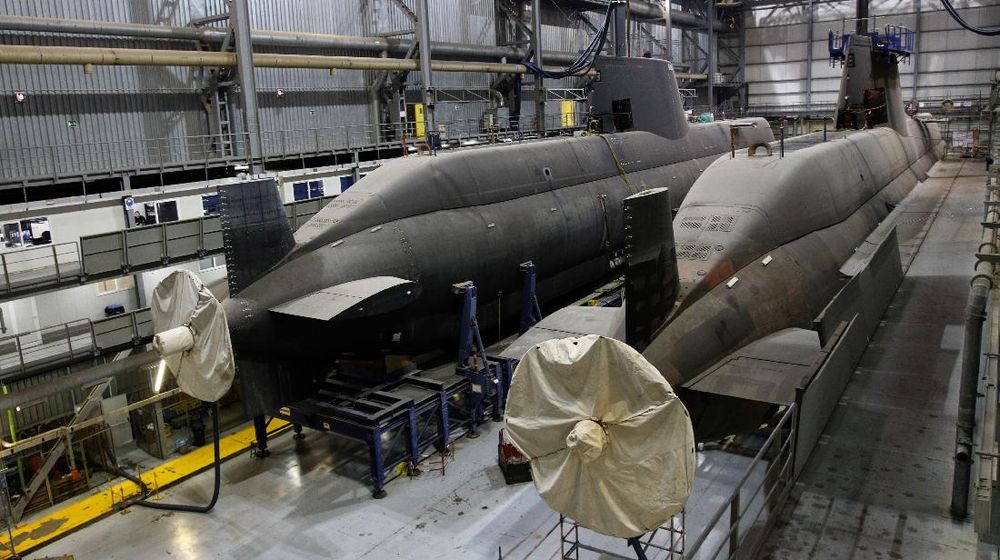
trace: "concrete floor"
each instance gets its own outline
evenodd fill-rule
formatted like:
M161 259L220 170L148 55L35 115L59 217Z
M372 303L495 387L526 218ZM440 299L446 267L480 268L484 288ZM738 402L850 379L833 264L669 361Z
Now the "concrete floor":
M779 559L905 559L998 558L997 546L979 546L971 522L954 522L949 514L956 412L965 305L983 215L984 165L976 159L939 162L913 203L911 224L930 217L933 221L895 297L798 482L789 503L764 548L763 557ZM932 214L940 192L950 189L935 218Z
M996 548L979 547L970 522L954 523L948 515L962 317L983 199L980 161L939 163L912 209L908 227L931 225L922 246L905 248L916 254L901 288L873 340L765 548L768 558L997 558ZM434 471L435 458L425 463L420 478L390 481L385 500L374 500L356 475L364 465L350 458L357 448L343 445L325 434L311 433L298 442L286 434L272 441L272 457L262 460L239 456L224 465L222 497L210 515L174 514L138 508L111 517L36 552L34 558L72 553L77 559L190 558L555 558L559 557L558 516L541 502L531 485L506 486L495 464L497 425L488 425L481 438L456 442L456 458L444 472ZM700 454L695 490L688 505L689 543L729 493L750 459L712 450ZM168 501L205 503L211 490L211 473L205 473L164 493ZM624 542L590 536L594 543L624 555ZM937 217L933 218L942 194L950 189Z
M441 474L433 457L421 465L425 472L416 479L397 479L387 485L388 496L380 501L370 497L370 488L357 481L355 474L364 463L353 459L358 449L319 432L307 432L304 440L294 440L287 434L272 440L272 456L262 460L243 455L224 464L221 499L210 515L171 513L133 507L125 514L116 514L29 555L36 558L73 554L77 560L153 558L189 559L218 558L318 559L323 558L459 558L550 559L559 558L558 516L541 501L531 484L506 485L496 464L497 424L487 424L479 440L460 439L456 443L456 457ZM719 451L699 452L695 491L688 505L687 522L692 528L704 525L729 493L750 462L750 458ZM164 493L164 501L204 504L211 494L212 473L204 473ZM624 554L625 542L581 531L582 541ZM689 531L688 540L697 537L695 531Z

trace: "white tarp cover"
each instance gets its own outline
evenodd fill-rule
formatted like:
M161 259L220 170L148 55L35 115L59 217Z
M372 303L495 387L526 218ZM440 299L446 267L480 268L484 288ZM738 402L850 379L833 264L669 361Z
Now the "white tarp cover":
M624 538L637 537L661 526L684 507L692 487L695 468L695 444L692 425L686 409L656 368L626 343L590 334L584 337L550 340L533 347L524 355L514 373L506 407L506 430L515 446L530 459L534 484L544 501L556 511L599 533Z
M185 324L193 331L194 344L191 350L165 357L166 364L182 391L203 401L217 401L228 391L233 382L235 367L229 332L223 307L196 274L186 270L178 270L169 275L157 285L152 295L151 310L154 332L160 333Z

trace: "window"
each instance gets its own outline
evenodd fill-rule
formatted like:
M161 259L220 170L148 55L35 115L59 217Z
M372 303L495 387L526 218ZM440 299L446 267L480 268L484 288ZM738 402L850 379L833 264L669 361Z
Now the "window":
M208 257L199 260L199 270L204 271L214 269L225 265L225 258L222 254Z
M97 289L98 295L105 295L134 288L135 284L133 276L126 276L99 282L97 285Z
M5 246L8 248L17 248L22 247L20 226L18 222L8 223L3 225L3 233L5 241Z
M207 216L219 214L220 199L218 194L212 195L202 195L203 215Z
M324 196L324 186L322 180L313 180L313 181L293 183L293 196L295 201L303 201L315 198L320 198Z
M178 210L176 201L156 202L156 209L157 221L161 223L168 222L178 221Z
M29 242L34 245L47 244L51 243L51 236L49 224L47 218L33 218L35 219L21 220L21 226L22 232L21 239L26 246Z
M15 222L3 224L2 232L4 245L7 248L19 248L23 246L38 245L47 244L51 243L51 235L49 223L46 217L21 220L20 222Z

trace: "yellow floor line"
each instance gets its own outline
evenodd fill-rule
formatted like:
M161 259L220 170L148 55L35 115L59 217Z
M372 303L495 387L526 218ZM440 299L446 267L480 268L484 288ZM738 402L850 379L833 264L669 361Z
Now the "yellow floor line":
M115 504L140 492L133 482L125 481L46 515L36 520L16 526L13 536L13 542L19 555L29 552L116 511ZM214 459L213 445L209 444L183 456L164 463L142 474L141 478L150 490L165 488L192 476L212 466ZM246 451L255 439L253 425L220 439L220 456L225 460ZM274 418L269 425L269 435L275 435L290 428L290 423ZM0 558L10 558L10 541L5 533L0 538Z

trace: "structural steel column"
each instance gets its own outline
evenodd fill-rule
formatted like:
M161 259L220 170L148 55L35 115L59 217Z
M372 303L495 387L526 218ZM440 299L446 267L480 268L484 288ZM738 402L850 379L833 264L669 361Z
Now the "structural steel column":
M230 21L233 28L236 41L236 51L240 89L240 97L244 129L247 139L245 150L245 154L249 160L251 173L260 173L263 169L262 164L263 160L262 145L258 121L258 112L251 37L250 33L251 27L248 6L248 0L233 0L231 6Z
M542 45L541 0L533 0L532 6L533 32L533 53L534 61L539 69L543 68ZM545 102L546 96L543 79L540 75L534 75L535 91L535 112L536 130L540 133L545 130Z
M869 0L857 0L856 2L857 22L856 33L860 35L868 32L869 23L868 19L869 15Z
M915 103L918 98L917 93L919 74L919 48L921 32L921 21L922 17L921 8L922 0L914 0L915 12L914 37L913 52L911 56L912 78L913 82L912 91L912 98Z
M807 7L808 12L807 17L808 26L807 33L807 46L806 73L805 77L806 83L806 90L805 102L807 111L811 111L813 86L812 81L813 48L814 34L813 28L814 24L814 9L813 0L808 0ZM921 0L915 0L918 2Z
M431 63L431 51L429 11L428 0L418 0L418 34L421 80L423 86L425 127L428 143L433 151L437 149L438 144L437 139L438 133L436 125L434 110L435 96L434 97Z
M747 59L746 48L746 13L744 5L737 8L738 12L738 52L739 56L738 65L738 78L739 86L738 93L739 111L746 111L748 104L748 89L746 73L746 63Z
M628 56L628 40L626 14L626 4L622 3L617 3L613 5L614 12L613 16L614 42L614 55L620 57Z
M707 20L706 24L707 44L707 73L708 75L707 100L710 112L715 113L715 94L714 90L715 80L715 76L717 72L718 40L713 25L716 13L715 0L707 0Z
M672 32L672 22L670 5L668 1L667 9L663 10L664 14L665 35L667 47L667 60L673 61Z

